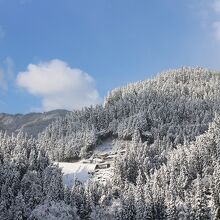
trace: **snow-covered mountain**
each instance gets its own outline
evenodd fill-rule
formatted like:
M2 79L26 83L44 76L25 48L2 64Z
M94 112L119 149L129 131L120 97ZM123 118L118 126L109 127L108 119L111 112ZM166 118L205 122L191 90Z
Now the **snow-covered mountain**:
M85 108L71 112L60 119L53 122L35 139L28 138L20 134L12 136L0 133L0 219L10 220L21 219L39 220L44 219L69 220L73 219L92 220L131 220L136 219L141 220L212 219L220 219L220 116L220 73L201 68L183 68L167 71L152 79L129 84L109 92L104 104ZM29 129L34 133L42 122L41 128L47 123L43 120L54 118L47 112L32 120L27 119L33 115L17 116L17 121L12 117L5 115L1 123L10 130ZM19 126L10 126L19 123L19 117L24 117Z
M32 136L37 137L38 133L43 131L50 123L60 117L64 117L68 112L67 110L55 110L51 111L42 113L37 113L21 114L11 115L13 114L0 113L0 130L7 131L9 134L13 132L17 133L20 131L26 133L30 136Z

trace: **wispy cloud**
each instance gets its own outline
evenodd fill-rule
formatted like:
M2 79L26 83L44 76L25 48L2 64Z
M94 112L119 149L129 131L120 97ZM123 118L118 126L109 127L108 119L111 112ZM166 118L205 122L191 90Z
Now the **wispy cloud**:
M40 108L41 111L46 111L56 109L79 109L83 107L99 103L101 99L97 90L95 86L95 81L91 76L79 69L74 69L70 67L64 62L58 59L36 64L29 64L26 71L19 73L16 80L18 86L25 89L31 94L42 98L42 105Z
M216 41L220 43L220 0L215 0L211 1L210 5L211 11L209 12L212 22L211 20L212 24L211 25L214 37L215 37Z
M215 12L220 13L220 0L215 0L211 3L211 7Z
M195 14L199 15L201 27L205 28L206 32L212 36L216 43L220 43L220 0L211 0L209 1L205 0L201 0L199 1L191 1L195 3L196 2L196 7L192 7L194 10Z

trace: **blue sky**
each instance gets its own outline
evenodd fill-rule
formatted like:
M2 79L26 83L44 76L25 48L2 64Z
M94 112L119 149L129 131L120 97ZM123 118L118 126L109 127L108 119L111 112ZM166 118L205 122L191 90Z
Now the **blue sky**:
M72 109L95 103L101 103L104 96L113 88L135 81L151 77L161 71L184 66L201 66L216 70L220 70L220 0L96 0L0 0L0 112L17 113L26 113L32 111L44 111L59 108Z

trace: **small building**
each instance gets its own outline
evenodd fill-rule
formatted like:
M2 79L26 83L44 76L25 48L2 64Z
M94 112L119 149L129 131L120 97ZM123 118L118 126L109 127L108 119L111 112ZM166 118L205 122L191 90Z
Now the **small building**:
M116 155L110 155L106 157L106 160L110 161L108 160L113 160L118 156Z
M104 163L104 160L99 158L94 158L93 161L93 163Z
M82 160L81 162L85 164L88 164L92 162L91 160Z
M99 155L101 156L100 157L101 159L105 159L109 154L107 153L103 153Z
M100 169L105 169L110 167L110 164L108 163L104 163L102 164L98 164L95 166L95 170Z
M124 150L120 150L120 154L123 155L126 153L126 149L122 149Z

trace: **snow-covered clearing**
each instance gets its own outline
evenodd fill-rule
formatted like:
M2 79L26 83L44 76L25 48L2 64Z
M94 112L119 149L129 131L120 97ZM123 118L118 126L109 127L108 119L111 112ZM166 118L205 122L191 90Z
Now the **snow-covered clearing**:
M82 182L84 183L85 182L90 178L91 174L89 174L89 173L94 171L96 164L92 163L85 163L79 162L71 163L63 162L59 162L58 164L60 168L62 168L64 184L70 187L73 186L74 182L76 178Z
M64 184L70 187L72 187L76 178L82 182L84 183L90 179L94 181L98 181L104 183L108 180L112 178L114 171L114 161L117 156L119 150L117 146L118 146L117 142L115 140L111 139L107 139L97 146L93 154L89 159L76 162L73 163L63 162L58 163L59 167L62 168ZM104 169L103 167L104 164Z

